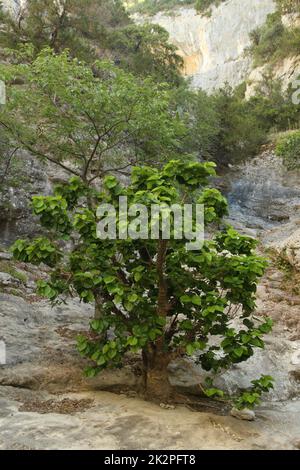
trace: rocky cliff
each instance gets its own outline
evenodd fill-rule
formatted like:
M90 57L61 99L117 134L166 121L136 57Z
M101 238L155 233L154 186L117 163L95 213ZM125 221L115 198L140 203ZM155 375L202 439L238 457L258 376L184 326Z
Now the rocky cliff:
M196 88L203 88L210 91L221 86L226 82L233 86L237 85L247 78L252 68L251 59L245 56L245 50L250 44L250 32L264 23L268 14L275 12L275 5L273 0L229 0L213 8L210 16L199 16L193 8L178 8L172 15L161 12L151 18L151 22L159 24L169 32L171 42L176 45L184 59L184 74L192 78L192 86ZM136 17L136 21L145 21L145 19Z
M20 10L24 4L25 4L26 0L2 0L1 2L4 8L5 8L11 11L16 15L17 15Z

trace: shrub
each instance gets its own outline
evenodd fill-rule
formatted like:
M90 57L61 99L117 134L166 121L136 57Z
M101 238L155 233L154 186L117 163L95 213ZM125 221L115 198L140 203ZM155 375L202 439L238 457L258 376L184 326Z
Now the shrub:
M300 168L300 131L297 131L286 136L281 139L277 145L276 150L277 155L283 158L284 163L288 169L293 170L291 169L296 169Z
M298 54L300 46L300 27L286 27L283 25L281 13L279 10L274 13L269 15L264 25L258 28L251 33L252 44L249 50L254 59L254 63L258 66L267 63L275 63L286 57L296 55Z
M128 5L131 12L149 15L154 15L161 11L168 11L172 10L177 7L182 6L194 6L196 0L145 0L141 1L137 0L126 1Z
M276 0L276 3L278 8L280 12L284 14L295 13L299 13L300 11L300 0Z
M196 2L195 7L198 13L210 14L211 10L210 10L212 6L217 6L225 0L196 0Z

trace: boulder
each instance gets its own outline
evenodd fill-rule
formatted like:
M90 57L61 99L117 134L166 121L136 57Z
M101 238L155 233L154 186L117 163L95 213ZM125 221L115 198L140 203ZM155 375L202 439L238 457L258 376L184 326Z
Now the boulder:
M142 386L142 377L138 368L130 365L117 370L107 370L93 378L85 378L84 369L87 365L87 361L79 355L76 349L76 336L80 333L88 330L90 320L93 316L93 307L72 299L65 305L57 306L53 308L45 301L30 303L23 298L6 294L0 294L0 339L6 343L6 364L0 368L0 385L35 390L46 390L55 393L78 390L122 390L135 389L139 390ZM7 275L2 277L6 282L11 282L11 276Z
M241 410L240 410L236 408L232 408L230 415L238 419L243 420L250 421L254 421L255 419L255 415L254 411L246 408Z
M14 287L19 285L20 283L20 281L9 274L4 272L0 272L0 286L5 287Z
M256 349L254 356L244 363L234 365L228 370L217 376L214 380L215 386L223 390L231 395L236 393L251 386L251 381L257 379L263 374L272 376L275 380L274 389L264 396L264 399L276 401L285 400L292 398L298 395L300 391L300 386L297 377L300 346L300 341L290 341L280 337L274 337L270 335L265 338L266 344L265 349ZM200 365L191 359L179 359L172 362L169 367L169 378L172 385L179 388L194 394L203 395L203 390L202 385L210 374L203 370Z

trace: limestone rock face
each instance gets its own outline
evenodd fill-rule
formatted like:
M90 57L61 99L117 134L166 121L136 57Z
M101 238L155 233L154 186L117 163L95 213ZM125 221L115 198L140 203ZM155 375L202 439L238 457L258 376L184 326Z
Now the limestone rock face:
M300 196L299 171L288 171L285 167L281 158L276 155L273 150L268 149L258 156L240 165L227 175L230 184L230 188L227 194L230 205L230 218L232 223L240 229L237 224L243 224L249 228L255 230L254 236L262 235L268 245L272 238L272 234L269 230L277 229L276 232L278 238L278 229L282 228L284 222L284 231L280 236L280 240L286 239L288 233L286 225L292 223L291 231L295 231L300 217Z
M14 14L17 16L20 10L24 5L26 1L27 0L2 0L1 2L4 8L9 10Z
M273 74L274 80L278 79L282 81L282 86L283 90L287 90L289 84L297 80L297 79L300 74L300 55L293 56L287 57L281 62L276 65L273 70ZM246 99L248 99L255 94L256 87L263 79L264 75L268 73L269 63L260 67L257 67L252 70L248 78L248 81L246 93ZM294 89L299 88L299 84L295 84Z
M268 14L276 10L273 0L229 0L212 9L211 16L199 16L193 8L181 8L175 11L171 16L161 12L150 18L151 22L159 24L169 32L171 42L177 46L184 60L184 73L192 78L192 86L196 88L203 88L208 91L222 87L226 81L231 85L235 86L242 82L248 75L251 69L251 60L245 56L245 50L250 44L250 32L264 23ZM136 18L136 22L144 22L145 18Z
M236 228L249 235L260 238L264 246L270 248L294 267L300 271L300 188L299 179L300 173L296 170L290 171L286 169L281 158L277 157L273 150L268 149L257 157L237 167L234 172L229 173L230 187L227 195L230 205L230 221ZM249 233L249 229L253 230L253 234Z
M0 180L3 179L4 183L0 190L0 245L10 246L16 239L34 235L39 232L36 220L29 205L32 197L37 194L43 194L48 195L51 191L51 185L44 165L31 156L26 152L20 149L15 155L14 164L17 165L17 169L11 168L6 176L6 159L0 163Z

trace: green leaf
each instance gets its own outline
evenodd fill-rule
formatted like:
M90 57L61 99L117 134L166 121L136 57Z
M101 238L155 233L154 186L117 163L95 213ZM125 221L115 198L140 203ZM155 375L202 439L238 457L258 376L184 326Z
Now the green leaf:
M127 343L131 346L136 346L138 343L138 339L136 337L132 337L132 336L128 338Z
M148 333L148 336L152 342L153 341L156 339L157 335L157 330L153 329Z
M109 351L108 356L111 360L112 359L116 357L117 353L118 352L114 349L113 349Z
M102 354L102 357L101 355L97 361L97 365L100 366L104 365L106 362L106 360L104 356Z
M201 297L196 295L195 294L192 298L192 302L194 305L201 306Z
M193 302L192 301L191 297L187 295L184 295L180 297L180 301L184 304L189 303Z
M195 353L194 352L195 349L193 344L188 344L186 347L186 351L189 356L191 356Z
M220 397L224 397L224 392L222 390L215 388L205 389L205 395L206 393L207 397L213 397L217 396Z
M93 330L97 331L99 330L102 323L101 320L97 319L98 320L92 320L91 322L91 326Z
M233 354L239 358L241 358L242 357L244 353L244 348L242 347L238 347L240 348L235 348L233 352L235 353Z
M91 358L93 361L97 361L101 353L100 351L96 351L91 357Z
M136 294L130 294L128 297L129 302L134 303L139 299L138 295Z
M142 274L140 272L136 272L134 275L134 278L135 282L139 282L142 278Z
M131 302L125 302L124 305L125 309L129 312L131 312L133 310L134 306Z
M96 376L97 372L98 371L94 368L87 368L85 371L85 373L88 378L92 378Z
M117 186L118 182L116 178L112 176L107 176L109 177L106 177L104 182L106 187L110 189L111 189Z
M87 343L80 343L78 346L78 351L80 352L84 352L87 348Z
M243 334L241 337L243 343L245 344L249 343L249 342L251 339L251 335Z

